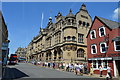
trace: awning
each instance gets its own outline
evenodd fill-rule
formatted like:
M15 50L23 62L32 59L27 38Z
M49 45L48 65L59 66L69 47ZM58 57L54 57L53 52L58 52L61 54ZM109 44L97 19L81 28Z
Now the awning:
M87 60L112 60L112 58L110 57L106 58L90 58Z
M113 57L113 60L120 60L120 57Z
M120 36L116 37L111 40L116 41L120 41Z

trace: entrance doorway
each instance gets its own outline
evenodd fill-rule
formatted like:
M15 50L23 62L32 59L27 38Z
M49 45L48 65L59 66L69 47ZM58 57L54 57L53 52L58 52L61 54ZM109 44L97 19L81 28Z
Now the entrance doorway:
M117 71L118 73L117 74L120 78L120 60L116 60L116 63Z

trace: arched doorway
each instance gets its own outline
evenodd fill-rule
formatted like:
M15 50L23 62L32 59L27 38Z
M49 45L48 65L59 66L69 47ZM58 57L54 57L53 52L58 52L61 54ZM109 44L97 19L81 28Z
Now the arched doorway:
M52 58L52 54L50 50L49 55L49 60L53 59Z
M54 54L54 60L58 59L57 58L57 51L55 49Z
M61 49L59 47L58 52L58 58L60 61L63 57L63 53Z

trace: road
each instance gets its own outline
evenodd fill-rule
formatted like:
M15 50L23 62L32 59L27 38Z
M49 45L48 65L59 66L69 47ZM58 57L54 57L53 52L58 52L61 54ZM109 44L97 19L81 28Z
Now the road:
M78 76L73 73L60 71L58 70L51 69L38 66L33 65L28 63L20 63L17 65L13 65L7 66L6 70L5 75L3 78L7 80L10 79L10 80L17 79L15 80L19 79L23 79L24 80L30 78L28 79L37 78L71 78L73 80L73 78L86 78L90 80L91 77L87 76ZM95 79L98 80L100 79Z

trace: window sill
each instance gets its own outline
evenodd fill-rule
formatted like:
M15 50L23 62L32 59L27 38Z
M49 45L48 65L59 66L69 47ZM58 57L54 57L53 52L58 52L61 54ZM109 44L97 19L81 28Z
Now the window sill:
M120 50L115 50L116 52L120 52Z
M99 70L99 68L93 68L93 70ZM103 68L103 70L107 70L107 68Z
M80 43L84 44L84 42L77 42Z
M98 54L96 53L90 53L93 54Z

